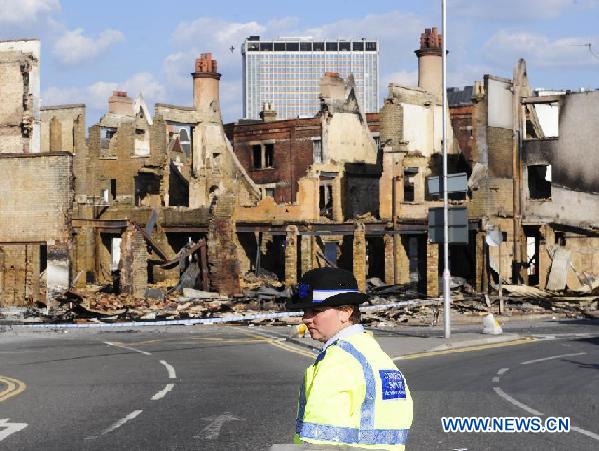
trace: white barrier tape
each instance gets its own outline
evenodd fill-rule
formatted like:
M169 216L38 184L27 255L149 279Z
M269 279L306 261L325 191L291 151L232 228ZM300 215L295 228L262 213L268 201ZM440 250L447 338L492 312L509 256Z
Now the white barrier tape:
M130 327L183 325L212 324L244 321L270 319L290 317L299 317L303 316L303 312L286 312L262 314L256 314L241 316L192 319L176 320L146 321L136 321L109 323L57 324L34 324L16 325L8 326L17 329L74 329L97 328ZM361 307L360 310L364 311L423 304L431 301L403 301L394 303Z

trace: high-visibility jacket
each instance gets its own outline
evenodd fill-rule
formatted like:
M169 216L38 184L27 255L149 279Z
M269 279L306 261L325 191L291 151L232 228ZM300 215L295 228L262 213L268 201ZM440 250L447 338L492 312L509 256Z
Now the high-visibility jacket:
M370 333L361 332L339 340L327 348L306 371L299 397L294 443L335 444L389 450L404 450L413 417L413 402L404 377L387 354L382 349Z

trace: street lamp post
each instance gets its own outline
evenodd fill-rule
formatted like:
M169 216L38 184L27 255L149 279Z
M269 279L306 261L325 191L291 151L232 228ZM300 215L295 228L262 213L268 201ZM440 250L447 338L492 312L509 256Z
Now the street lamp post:
M442 0L442 142L443 164L443 196L444 208L443 206L444 226L443 255L444 259L443 282L444 312L444 334L446 339L450 338L451 333L450 320L450 282L449 259L449 233L448 218L449 214L448 209L448 191L447 184L448 180L447 145L447 84L446 77L447 73L446 60L447 52L446 47L447 37L446 14L446 0Z

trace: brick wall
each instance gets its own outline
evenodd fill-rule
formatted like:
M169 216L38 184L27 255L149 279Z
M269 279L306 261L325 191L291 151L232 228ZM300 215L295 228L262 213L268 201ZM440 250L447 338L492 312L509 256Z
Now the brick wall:
M475 160L473 153L473 119L472 114L474 108L472 104L467 106L450 108L451 122L454 136L458 142L460 150L466 160L471 163Z
M227 126L227 132L232 143L234 151L240 162L252 180L257 184L276 183L275 194L275 201L280 202L296 202L296 194L299 188L298 182L300 178L305 176L308 168L313 162L313 138L321 137L321 126L320 119L297 119L264 123L241 125L236 124ZM252 145L262 142L274 142L273 168L258 169L254 168Z
M66 241L70 240L70 225L73 195L72 188L72 155L67 153L44 154L0 154L0 234L0 242L43 242L55 240Z
M0 93L1 97L0 108L0 153L27 152L39 152L39 149L35 149L31 141L35 119L34 102L38 102L40 98L34 98L30 86L34 81L29 77L33 67L38 65L38 61L32 55L14 51L5 51L0 50Z
M400 143L403 139L403 106L397 103L387 100L382 108L380 116L380 139L381 145L390 145L396 150L400 148Z
M45 299L45 286L41 283L39 275L40 271L40 245L7 245L0 247L0 307L17 306L25 306L30 305L35 301Z
M67 151L73 153L73 162L75 178L75 194L83 194L87 192L87 183L89 176L87 169L89 159L86 140L85 105L81 104L79 105L63 105L42 107L40 115L41 119L41 152L58 151ZM51 134L51 124L54 120L55 134ZM55 142L51 147L51 140L52 136Z
M135 128L133 123L122 123L111 141L109 152L100 149L100 139L101 127L97 125L90 128L89 133L89 163L87 172L94 175L86 178L91 182L87 185L87 195L94 196L100 196L103 188L110 190L111 179L116 179L116 202L125 205L135 205L135 178L144 166L153 167L159 173L165 165L166 153L166 123L158 118L146 132L150 134L150 154L146 156L135 156ZM162 204L161 199L159 198L153 203ZM111 204L115 202L110 199Z
M511 178L513 173L513 161L512 163L513 147L512 130L494 127L487 127L487 140L489 159L489 177Z
M481 181L478 189L473 191L471 200L468 205L469 218L477 218L496 215L503 216L513 216L513 183L512 179L496 178L488 178Z

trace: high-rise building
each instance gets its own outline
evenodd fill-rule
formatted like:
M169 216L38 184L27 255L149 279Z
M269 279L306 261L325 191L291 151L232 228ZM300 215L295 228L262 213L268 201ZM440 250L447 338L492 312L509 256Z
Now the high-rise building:
M327 72L337 72L343 79L353 74L357 97L363 112L378 112L378 42L364 39L356 41L342 40L314 40L310 38L281 38L274 40L261 40L259 36L249 36L242 45L243 83L243 110L244 118L257 119L264 103L269 103L276 112L279 119L312 116L319 110L319 80Z

